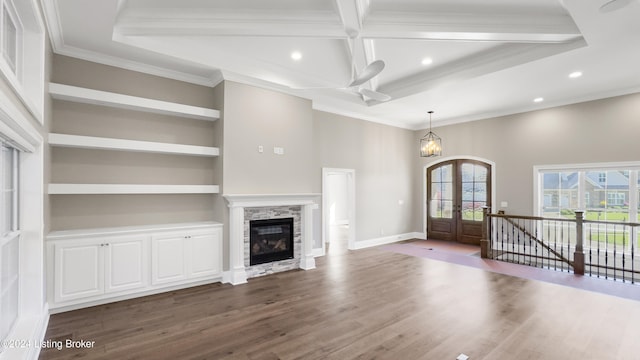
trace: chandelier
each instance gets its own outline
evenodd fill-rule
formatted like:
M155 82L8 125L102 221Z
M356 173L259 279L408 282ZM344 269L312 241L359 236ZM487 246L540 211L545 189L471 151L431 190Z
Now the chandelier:
M431 119L433 111L429 111L429 123L430 121L429 132L425 136L420 139L420 157L429 157L440 156L442 153L442 149L441 138L431 131Z

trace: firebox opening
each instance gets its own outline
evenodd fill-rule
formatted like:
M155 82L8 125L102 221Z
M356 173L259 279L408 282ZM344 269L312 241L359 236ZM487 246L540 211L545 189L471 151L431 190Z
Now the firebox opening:
M293 243L293 228L294 218L283 218L281 219L276 219L256 220L250 221L250 265L254 265L294 258Z

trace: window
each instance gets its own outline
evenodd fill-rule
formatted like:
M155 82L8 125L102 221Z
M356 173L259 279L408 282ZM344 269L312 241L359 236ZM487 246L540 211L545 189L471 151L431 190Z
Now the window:
M6 3L2 7L2 30L3 34L2 39L2 53L4 58L15 75L17 75L18 54L19 34L16 24L14 12L10 10Z
M2 214L0 221L0 340L4 340L10 332L18 316L19 278L19 242L18 219L18 178L17 169L18 151L3 143L1 147L0 160L0 199Z
M565 171L556 171L552 172L546 172L541 175L543 192L542 191L543 200L541 203L540 215L547 217L554 217L569 216L573 215L573 209L578 207L577 201L578 191L577 185L579 176L577 172Z
M633 219L639 219L638 214L640 210L640 183L637 182L640 164L631 164L620 167L612 164L609 169L605 163L592 166L584 165L584 169L537 169L538 181L537 197L538 201L538 214L547 217L575 217L573 211L577 209L585 210L585 218L591 220L614 221L633 221Z
M27 109L39 122L43 124L44 110L45 37L44 25L39 13L37 0L0 0L0 74Z
M607 193L607 205L612 206L624 206L626 197L626 193L620 193L611 192Z
M598 174L598 182L601 183L606 183L606 174L605 172L601 172L599 173Z

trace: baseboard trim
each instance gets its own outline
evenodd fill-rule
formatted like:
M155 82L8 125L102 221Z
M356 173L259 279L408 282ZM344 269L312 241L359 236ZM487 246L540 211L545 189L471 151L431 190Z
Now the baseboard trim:
M6 341L16 341L23 346L4 347L0 353L0 359L5 360L24 359L33 360L37 360L39 356L41 348L40 344L43 342L48 325L49 317L49 313L48 304L45 303L38 314L21 315L17 321L14 328L8 336Z
M377 238L370 239L361 241L356 241L354 249L355 250L377 246L398 242L415 238L419 238L423 236L421 233L411 232L412 233L407 233L389 236Z
M153 295L177 290L221 282L222 276L219 275L214 277L197 280L185 283L180 283L172 285L163 285L162 287L152 288L147 290L136 292L105 298L93 300L88 300L80 299L66 303L62 303L49 308L49 314L55 314L79 309L116 302Z
M415 232L413 233L414 238L421 240L426 240L427 238L426 234L423 232Z
M49 311L49 307L48 303L45 303L42 310L42 315L39 322L34 330L34 337L41 345L45 340L46 333L50 317ZM34 346L28 356L29 359L35 360L39 359L39 357L42 347L40 346Z
M313 251L313 256L315 257L319 257L324 255L323 253L323 249L321 248L314 248Z

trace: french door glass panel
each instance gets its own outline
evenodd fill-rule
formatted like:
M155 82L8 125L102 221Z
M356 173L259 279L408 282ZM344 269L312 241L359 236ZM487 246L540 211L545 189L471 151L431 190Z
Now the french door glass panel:
M453 218L453 178L452 173L453 169L453 165L449 164L432 170L431 177L431 203L430 213L432 218Z
M486 167L469 163L463 163L461 167L462 193L461 212L462 210L462 220L473 221L483 221L483 208L487 203L487 188L486 183L487 175L487 171Z

